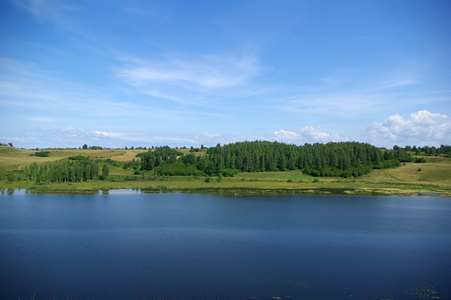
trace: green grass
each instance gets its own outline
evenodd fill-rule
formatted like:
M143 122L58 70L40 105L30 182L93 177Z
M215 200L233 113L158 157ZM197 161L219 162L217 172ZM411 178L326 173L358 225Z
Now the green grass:
M290 180L295 181L302 181L306 180L308 181L312 181L314 177L307 175L303 174L298 170L293 171L281 172L260 172L250 173L244 172L240 173L235 176L237 178L241 178L251 180L279 181L286 181Z

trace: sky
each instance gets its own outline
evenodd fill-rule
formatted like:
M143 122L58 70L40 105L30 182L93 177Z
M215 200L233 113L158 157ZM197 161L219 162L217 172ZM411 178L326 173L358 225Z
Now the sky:
M79 147L83 145L108 147L191 146L214 146L243 141L266 140L295 144L357 141L390 148L396 145L437 146L451 144L451 0L309 0L246 1L242 0L113 0L0 0L0 142L23 148Z

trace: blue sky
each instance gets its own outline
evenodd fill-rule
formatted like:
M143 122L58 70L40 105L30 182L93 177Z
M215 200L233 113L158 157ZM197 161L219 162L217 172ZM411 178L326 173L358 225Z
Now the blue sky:
M298 144L335 141L361 141L379 146L430 145L451 144L451 1L441 0L288 1L189 0L167 1L114 1L2 0L0 6L0 142L26 148L45 147L78 147L84 144L109 147L140 146L209 146L247 140L267 140Z

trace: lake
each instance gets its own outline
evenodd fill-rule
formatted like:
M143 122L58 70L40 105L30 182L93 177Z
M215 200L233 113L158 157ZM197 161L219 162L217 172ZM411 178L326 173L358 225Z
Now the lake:
M246 196L170 193L146 193L128 190L112 191L108 194L78 195L30 194L18 190L0 195L0 299L126 299L451 299L451 199L442 197L386 196L379 197L334 195Z

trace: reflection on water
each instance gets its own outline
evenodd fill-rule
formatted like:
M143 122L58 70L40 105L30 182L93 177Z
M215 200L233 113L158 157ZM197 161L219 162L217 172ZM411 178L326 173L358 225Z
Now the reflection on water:
M451 203L450 198L412 197L308 196L233 197L217 195L168 193L150 194L126 190L92 195L38 195L17 191L9 196L3 192L0 199L0 299L29 299L36 291L36 299L88 299L380 299L449 299L451 294L451 280L449 274L451 267Z

